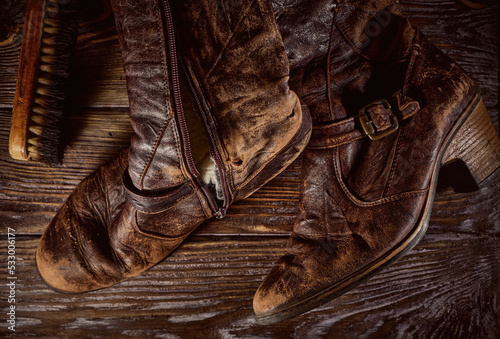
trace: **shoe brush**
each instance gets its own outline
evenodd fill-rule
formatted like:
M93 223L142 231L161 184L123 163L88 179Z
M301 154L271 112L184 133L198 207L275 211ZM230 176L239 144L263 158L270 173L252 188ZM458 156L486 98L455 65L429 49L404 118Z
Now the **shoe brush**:
M9 150L12 158L20 160L30 160L53 164L60 163L62 154L61 139L62 119L73 51L76 43L77 27L77 2L73 0L28 0L26 10L15 96L11 124L9 143Z

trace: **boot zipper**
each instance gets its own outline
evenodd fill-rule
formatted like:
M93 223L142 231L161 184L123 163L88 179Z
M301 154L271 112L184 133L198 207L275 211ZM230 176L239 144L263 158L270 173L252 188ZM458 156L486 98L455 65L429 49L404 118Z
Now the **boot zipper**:
M192 157L189 133L184 114L181 95L177 53L175 39L175 34L173 20L168 0L163 0L163 5L167 34L167 40L169 52L169 60L171 68L172 89L175 109L178 120L187 166L189 171L194 177L198 185L203 191L216 218L222 219L226 214L227 208L229 204L229 196L226 183L225 170L219 153L217 150L214 138L204 111L191 83L188 76L187 77L190 89L194 97L209 136L211 145L211 152L219 172L223 194L223 205L219 207L216 199L202 180Z
M220 219L225 217L226 213L229 203L229 194L227 186L226 175L225 168L222 162L220 154L218 150L212 128L213 122L212 125L209 121L209 114L202 104L197 92L195 89L186 69L185 65L181 60L181 67L182 67L189 86L190 91L192 94L195 101L198 112L199 112L205 126L205 130L206 130L209 137L211 154L214 160L218 170L220 178L223 196L223 204L220 208L216 213L216 217Z

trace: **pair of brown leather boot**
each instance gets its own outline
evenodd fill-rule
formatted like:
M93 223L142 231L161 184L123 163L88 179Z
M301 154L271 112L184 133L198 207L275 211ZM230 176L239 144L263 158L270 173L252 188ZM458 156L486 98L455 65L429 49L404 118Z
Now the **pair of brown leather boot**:
M276 264L255 295L254 308L258 321L269 324L305 312L351 289L402 256L416 244L426 231L440 166L458 159L464 160L478 183L498 167L500 144L473 81L455 63L435 48L385 1L265 1L132 1L112 0L127 79L131 119L134 133L129 151L85 179L70 196L43 235L37 253L37 265L41 275L50 286L62 292L83 292L106 287L140 274L168 256L204 219L223 216L230 203L246 197L288 166L303 151L300 212L285 254ZM487 166L478 166L488 153L495 152Z

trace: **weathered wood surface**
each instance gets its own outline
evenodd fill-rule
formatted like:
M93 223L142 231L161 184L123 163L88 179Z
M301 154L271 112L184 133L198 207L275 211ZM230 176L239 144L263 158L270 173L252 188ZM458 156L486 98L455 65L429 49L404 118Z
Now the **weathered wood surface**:
M282 253L296 213L300 168L300 160L248 199L233 205L225 219L206 222L171 256L145 274L111 288L81 295L58 294L47 288L36 274L34 252L40 235L66 197L87 174L127 147L131 130L127 115L128 104L116 33L111 16L88 17L80 29L75 71L71 87L71 105L66 133L67 141L63 165L54 167L11 160L8 155L8 134L19 52L23 14L21 1L0 4L7 21L0 18L0 260L0 334L19 337L220 338L411 338L500 338L500 208L498 202L500 187L500 170L484 181L480 192L456 193L448 188L437 193L428 232L418 246L394 265L347 294L309 313L273 326L259 326L253 319L251 301L255 290L273 263ZM404 0L399 7L428 37L466 69L482 87L485 101L497 131L499 126L498 104L499 86L498 18L496 1L468 1L483 4L482 8L471 8L458 1ZM17 313L16 334L7 330L7 248L6 235L8 226L16 229L17 279L16 301Z

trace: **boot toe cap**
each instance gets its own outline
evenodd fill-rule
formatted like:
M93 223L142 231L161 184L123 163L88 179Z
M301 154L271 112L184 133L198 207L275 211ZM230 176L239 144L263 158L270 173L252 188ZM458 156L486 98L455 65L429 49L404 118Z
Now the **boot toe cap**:
M99 256L94 256L85 252L81 245L71 240L67 231L55 226L58 222L57 217L42 236L36 254L36 263L38 272L45 283L54 290L64 293L81 293L97 289L104 287L102 279L96 279L95 269L89 261L94 261ZM53 231L57 228L57 232Z
M119 280L123 272L122 268L116 260L106 235L106 224L97 219L90 213L79 213L83 209L78 209L70 203L75 199L70 198L62 207L45 231L39 242L36 254L36 263L38 272L46 284L56 291L66 293L81 293L105 287Z
M273 288L269 288L265 289L261 286L256 292L253 299L253 307L256 317L265 317L273 314L281 308L282 306L287 304L287 298L279 293Z
M293 268L286 269L286 267L278 263L270 272L256 292L253 299L253 308L256 319L259 323L266 324L272 324L288 318L294 314L300 305L302 295L298 291L303 292L307 289L307 285L303 284L300 275L296 275ZM290 288L291 286L301 286L297 289Z
M51 251L39 246L36 255L36 263L38 272L43 281L52 289L58 292L65 293L81 293L99 288L92 283L92 275L79 264L68 258L62 258L56 259L56 256Z

